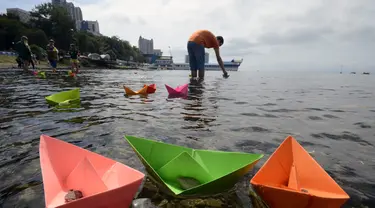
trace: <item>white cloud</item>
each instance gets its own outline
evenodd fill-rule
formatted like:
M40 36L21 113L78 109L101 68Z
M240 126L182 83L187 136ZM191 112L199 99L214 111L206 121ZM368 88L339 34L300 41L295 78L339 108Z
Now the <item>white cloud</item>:
M105 0L86 3L77 0L73 2L82 7L84 19L95 20L99 21L101 33L111 36L116 35L136 45L140 34L147 38L153 38L155 48L161 48L165 54L169 54L168 46L171 46L175 61L183 61L186 53L186 43L189 36L197 29L210 29L214 34L224 36L226 42L220 50L225 59L240 58L245 58L240 70L253 69L338 69L340 65L355 67L361 70L368 70L375 67L371 54L375 54L375 25L373 21L375 17L375 1L369 0L273 0L225 0L221 1L211 0L192 0L188 1L172 0ZM211 61L215 62L215 55L210 49Z

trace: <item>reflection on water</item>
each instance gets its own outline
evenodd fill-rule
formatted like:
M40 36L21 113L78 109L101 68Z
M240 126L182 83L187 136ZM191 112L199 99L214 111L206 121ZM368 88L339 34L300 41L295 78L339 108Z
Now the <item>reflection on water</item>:
M375 95L374 76L357 76L329 74L280 74L253 72L242 72L232 73L230 79L223 79L219 72L209 72L204 83L189 83L189 96L185 99L169 99L164 84L176 86L189 82L188 72L180 71L159 71L155 72L111 70L88 70L74 78L67 77L65 71L58 74L46 71L46 79L39 79L34 76L11 70L2 70L0 74L0 182L0 207L44 207L44 199L38 152L39 136L44 133L111 158L142 171L145 169L123 138L125 134L149 138L174 144L197 148L262 153L266 155L257 165L252 174L264 163L267 158L288 135L292 135L300 142L351 197L347 207L358 207L362 204L375 208L375 155L374 151L375 103ZM57 92L73 89L80 87L81 97L81 105L71 109L59 109L48 106L44 97ZM157 88L156 92L147 96L124 96L124 83L132 89L139 89L145 84L156 84ZM243 182L244 187L249 183Z

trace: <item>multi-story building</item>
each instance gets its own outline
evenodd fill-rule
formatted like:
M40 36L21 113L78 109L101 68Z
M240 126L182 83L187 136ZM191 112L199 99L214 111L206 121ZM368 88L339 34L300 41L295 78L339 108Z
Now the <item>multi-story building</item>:
M76 26L77 29L81 27L81 22L83 19L83 17L82 12L80 7L75 7L73 3L71 2L66 2L66 0L52 0L52 4L56 6L61 6L65 8L66 8L67 11L72 20L75 22Z
M21 22L25 23L29 22L29 21L31 17L30 12L23 10L19 8L8 8L6 9L7 13L7 14L11 14L17 16L18 16Z
M98 21L91 21L83 20L82 22L81 20L81 25L80 30L86 31L91 33L95 35L101 35L100 32L99 28L99 24Z
M75 20L78 21L83 21L83 18L82 11L80 7L74 7Z
M138 45L139 49L140 50L142 54L154 54L154 52L153 39L149 40L144 38L141 37L143 36L140 36L138 41Z
M207 51L205 54L205 63L209 63L209 54ZM189 63L189 55L185 55L185 63Z
M52 0L52 5L54 5L57 6L55 5L64 6L65 8L66 4L66 0Z
M162 53L161 49L154 49L153 52L154 55L158 56L162 56L163 52Z
M68 13L72 20L76 20L75 14L74 10L75 12L75 8L73 3L69 2L67 2L65 8L67 9Z

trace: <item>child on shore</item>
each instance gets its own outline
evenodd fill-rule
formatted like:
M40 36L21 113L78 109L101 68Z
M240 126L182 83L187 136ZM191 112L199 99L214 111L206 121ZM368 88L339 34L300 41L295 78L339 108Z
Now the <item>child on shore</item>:
M53 72L56 72L58 57L58 51L56 47L54 45L54 41L52 38L46 48L47 53L47 57L50 64L53 69Z
M72 68L73 72L74 70L76 74L79 73L79 62L78 58L79 56L79 52L75 45L73 44L71 44L70 47L69 52L71 60Z

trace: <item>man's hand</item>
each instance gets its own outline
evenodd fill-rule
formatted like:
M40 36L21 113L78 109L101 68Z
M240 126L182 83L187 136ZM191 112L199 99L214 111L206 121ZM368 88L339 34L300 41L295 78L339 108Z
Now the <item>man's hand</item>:
M229 76L229 74L225 71L223 75L224 78L228 78Z

